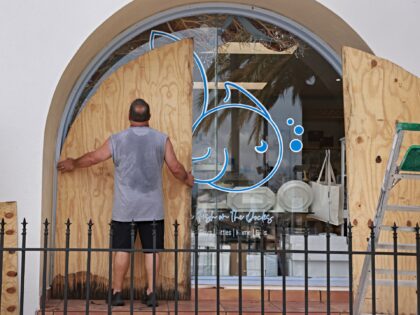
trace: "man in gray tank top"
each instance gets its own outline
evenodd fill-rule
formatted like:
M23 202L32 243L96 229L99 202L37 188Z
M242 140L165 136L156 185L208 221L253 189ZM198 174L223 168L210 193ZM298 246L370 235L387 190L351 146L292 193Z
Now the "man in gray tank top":
M129 266L130 256L129 252L125 251L131 248L131 221L135 221L136 235L139 231L142 246L145 251L145 260L148 282L148 286L145 296L144 303L150 306L157 305L152 286L153 272L153 254L146 251L154 248L152 235L153 225L156 231L156 249L164 249L164 216L162 182L162 169L164 161L175 177L192 188L194 180L191 173L187 173L184 167L177 159L171 142L167 135L149 127L150 111L149 106L143 99L137 99L131 104L129 113L130 127L122 132L111 135L101 147L76 159L69 158L58 163L57 167L62 173L72 171L78 168L89 167L112 157L115 166L114 183L114 195L112 215L112 223L113 233L112 248L122 250L116 252L114 258L112 305L117 306L125 305L121 295L124 278ZM156 255L156 270L158 270L159 262L159 255Z

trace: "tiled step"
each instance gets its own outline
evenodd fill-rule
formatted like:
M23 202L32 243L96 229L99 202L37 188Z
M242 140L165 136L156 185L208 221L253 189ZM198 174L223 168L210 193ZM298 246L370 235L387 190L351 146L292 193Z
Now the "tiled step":
M239 314L239 293L237 289L233 288L220 289L220 315L234 315ZM242 291L242 315L252 315L261 314L261 290L252 288L247 288ZM200 288L198 294L198 306L199 314L205 315L216 314L216 288ZM327 295L325 290L317 289L310 289L308 293L309 314L327 314ZM272 315L282 314L282 290L270 289L264 290L264 313ZM304 307L305 295L303 290L287 290L286 295L287 302L286 307L287 314L304 314ZM348 291L337 291L333 290L331 293L331 314L346 314L348 311ZM194 290L192 290L192 297L190 301L178 301L178 315L193 315L195 312L195 301ZM74 315L85 314L85 300L69 300L68 305L68 315ZM160 306L156 308L156 314L161 315L175 315L175 301L159 301ZM59 315L64 314L63 309L63 301L59 300L49 300L46 315ZM95 315L107 314L107 304L102 300L96 300L89 304L90 310L90 314ZM152 314L152 310L135 300L134 305L134 314ZM122 307L113 307L113 315L128 315L130 311L129 301L126 301L126 305Z
M247 315L261 314L261 302L247 300L242 302L242 314ZM238 301L221 301L220 306L220 315L232 315L239 314L239 308ZM159 301L159 305L156 309L156 314L163 315L175 315L175 301ZM68 315L78 315L85 314L85 303L81 300L70 300L68 304ZM205 315L216 314L216 305L215 301L207 300L209 301L199 301L198 306L199 314ZM264 313L272 315L278 315L282 314L282 302L279 301L275 302L266 301L264 304ZM194 301L179 301L178 306L178 315L193 315L195 312L195 305ZM309 301L309 314L327 314L326 303L318 301ZM107 306L105 302L101 301L93 301L90 305L90 314L97 315L107 314ZM49 315L63 315L63 301L50 301L46 314ZM304 314L304 303L300 302L287 302L286 307L287 314ZM345 314L348 309L348 304L341 302L331 301L331 314ZM136 301L134 304L134 314L152 314L152 309ZM130 307L128 302L126 305L121 307L113 307L113 315L126 315L130 313Z

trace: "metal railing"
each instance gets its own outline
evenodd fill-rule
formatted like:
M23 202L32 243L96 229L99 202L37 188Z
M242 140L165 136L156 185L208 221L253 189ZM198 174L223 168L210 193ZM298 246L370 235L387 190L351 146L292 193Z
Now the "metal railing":
M265 249L266 234L261 232L261 245L259 249L243 249L241 245L241 226L238 227L238 249L220 249L220 235L218 226L216 224L217 243L214 249L208 248L204 249L200 248L198 243L199 225L195 220L192 225L194 241L194 248L178 248L179 226L177 221L173 224L174 248L146 250L153 253L153 288L156 288L156 254L161 253L172 253L174 257L174 313L178 315L179 290L179 266L178 253L188 253L194 255L194 270L192 274L194 281L194 308L195 314L199 314L199 286L198 263L199 253L216 253L216 313L220 315L220 254L226 252L238 254L238 313L243 314L243 297L242 252L260 254L260 298L261 314L265 314L265 285L264 264L265 254L271 253L279 256L282 263L282 314L287 314L287 289L286 276L284 269L287 254L298 253L304 255L304 308L305 314L309 314L309 254L323 254L326 258L326 313L331 315L331 255L348 255L348 314L354 314L353 301L353 260L355 255L370 256L372 260L371 273L372 299L371 312L376 315L376 277L375 258L379 256L389 256L393 257L394 295L394 311L398 315L398 257L411 256L416 258L417 296L417 313L420 314L420 229L418 224L412 230L416 241L415 252L408 252L398 251L398 227L394 224L393 231L393 245L391 251L377 251L374 246L370 246L370 251L361 251L353 250L353 244L352 225L348 226L347 241L348 247L338 251L331 250L330 241L331 231L327 225L326 240L326 250L308 250L308 229L306 225L304 233L304 250L286 249L286 226L281 226L281 246L277 249ZM108 314L112 314L112 264L113 252L122 250L109 248L92 248L92 235L93 223L90 219L87 225L87 247L80 248L70 247L71 223L68 219L66 223L65 240L65 248L49 247L49 223L47 219L43 224L44 234L43 248L26 248L27 224L25 218L22 223L21 248L4 248L5 222L3 218L0 224L0 269L3 270L3 260L4 252L10 251L20 252L21 257L20 272L20 293L19 298L20 314L23 314L25 298L25 280L26 262L25 258L27 252L38 252L42 254L42 287L40 303L40 312L44 315L46 311L47 299L47 270L48 254L52 252L65 252L65 266L63 294L63 313L68 314L69 260L71 252L83 252L87 254L86 267L85 314L90 314L91 286L91 261L92 253L97 252L108 253ZM130 269L129 273L130 281L130 314L134 314L134 253L143 252L143 249L134 248L135 232L135 226L134 221L131 225L131 249L127 250L130 254ZM156 224L153 223L153 247L156 248ZM371 226L370 243L374 243L375 235L373 226ZM112 224L110 224L109 235L109 241L111 246L113 234ZM3 280L3 272L0 272L0 292L2 292ZM152 313L156 314L156 306L152 305ZM261 230L265 230L266 226L261 224ZM406 232L408 228L400 228Z

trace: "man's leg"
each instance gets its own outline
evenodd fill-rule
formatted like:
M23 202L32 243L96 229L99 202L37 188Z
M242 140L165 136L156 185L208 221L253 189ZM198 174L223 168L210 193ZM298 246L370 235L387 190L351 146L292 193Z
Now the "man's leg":
M153 253L149 253L145 254L145 263L147 275L148 285L147 290L147 294L149 294L154 291L153 290ZM158 271L159 265L159 255L160 254L156 253L155 258L155 267L156 265L155 273L155 279L157 280Z
M114 256L113 280L113 294L117 292L121 292L122 290L124 278L128 270L130 262L130 253L128 252L116 252Z
M154 245L153 234L153 222L149 221L142 222L138 222L139 231L142 244L143 248L150 250L156 246L155 248L159 250L164 248L164 220L155 221L156 227L156 242ZM145 252L145 264L147 276L147 296L154 291L153 284L153 253L149 253ZM159 278L157 276L159 272L159 255L156 251L155 256L155 279ZM158 284L156 280L156 285Z
M113 234L112 247L113 249L122 250L115 252L113 259L113 281L112 285L113 293L121 292L123 287L124 278L128 270L130 262L130 252L124 251L125 249L129 250L131 247L131 222L126 222L112 221Z

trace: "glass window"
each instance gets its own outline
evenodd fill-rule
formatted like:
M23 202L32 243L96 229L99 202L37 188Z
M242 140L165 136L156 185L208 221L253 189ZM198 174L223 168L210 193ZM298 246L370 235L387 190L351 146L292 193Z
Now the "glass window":
M196 56L194 72L193 107L193 173L200 182L193 189L193 213L199 224L199 247L214 247L216 243L216 225L220 229L221 247L236 249L240 237L244 248L257 249L261 247L261 233L266 236L265 246L268 250L281 247L280 226L286 226L288 236L287 241L296 244L300 242L305 224L309 226L310 234L322 236L326 229L325 220L321 220L308 213L308 183L317 179L325 157L325 150L330 149L331 163L337 181L341 184L341 159L340 140L344 135L344 120L341 78L329 63L314 49L294 35L274 25L262 21L241 16L209 14L182 18L159 25L148 31L140 34L114 51L93 76L85 87L73 119L101 81L119 66L148 51L151 31L155 31L154 43L156 47L170 43L179 38L193 37ZM222 275L258 275L258 259L251 254L244 258L243 271L237 271L236 254L222 254ZM299 271L294 269L293 257L288 257L288 261L281 263L276 255L267 255L266 276L278 276L284 272L289 276L299 276ZM200 254L200 275L215 275L214 254ZM333 226L333 231L340 235L340 226ZM261 232L261 223L265 223L265 231Z

